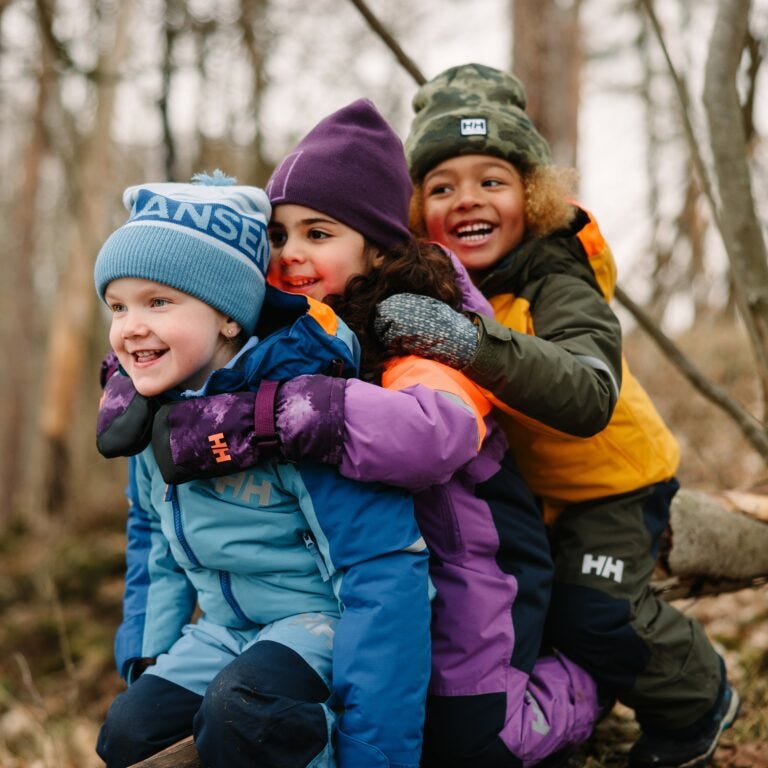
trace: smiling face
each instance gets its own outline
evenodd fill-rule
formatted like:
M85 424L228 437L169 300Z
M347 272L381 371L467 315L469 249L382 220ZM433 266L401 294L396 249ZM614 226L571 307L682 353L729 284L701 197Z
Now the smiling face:
M422 183L424 222L430 239L440 242L455 253L469 271L485 270L497 262L522 241L525 234L524 189L521 175L510 162L488 155L465 155L451 158L441 163L427 173Z
M112 312L109 340L121 364L140 394L149 397L158 395L172 388L197 389L202 386L210 373L228 362L236 348L227 340L239 334L240 326L217 310L198 299L166 285L141 278L120 278L109 283L105 292L105 299Z
M272 253L268 278L271 284L289 293L303 294L321 301L330 294L342 294L349 278L362 274L367 274L376 261L376 251L368 246L363 236L358 232L327 215L310 208L293 204L283 204L275 207L269 226L269 231Z

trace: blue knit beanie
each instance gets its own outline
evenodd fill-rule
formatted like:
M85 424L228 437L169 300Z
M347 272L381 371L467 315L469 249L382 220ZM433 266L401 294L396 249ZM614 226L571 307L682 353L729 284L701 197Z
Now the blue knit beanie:
M96 289L102 301L109 282L124 277L142 278L168 285L203 301L239 323L249 336L253 333L263 304L269 257L267 223L271 214L271 206L264 191L255 187L236 185L234 180L217 171L211 176L197 174L191 184L175 183L150 183L130 187L123 193L123 201L130 214L128 220L106 240L97 257L94 269Z

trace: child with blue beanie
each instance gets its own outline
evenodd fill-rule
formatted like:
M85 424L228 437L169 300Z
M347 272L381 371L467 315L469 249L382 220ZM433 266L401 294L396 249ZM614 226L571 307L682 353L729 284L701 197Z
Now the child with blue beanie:
M253 468L233 474L225 403L231 391L258 393L259 402L274 398L276 380L320 372L354 373L359 359L355 339L328 307L310 299L279 293L264 283L270 254L266 228L271 206L263 190L239 185L219 173L190 184L162 183L133 186L123 194L130 219L105 241L93 268L97 292L111 310L110 341L120 367L108 380L111 415L101 415L100 439L113 446L126 440L131 454L126 588L123 621L114 644L119 670L130 686L111 703L96 749L110 768L129 766L192 734L202 765L224 768L252 765L325 768L418 768L429 663L429 610L426 549L414 520L412 496L388 487L350 481L328 466L285 462L274 453ZM221 399L205 415L217 425L206 435L207 449L216 457L221 477L166 485L148 439L155 411L163 405L217 393Z

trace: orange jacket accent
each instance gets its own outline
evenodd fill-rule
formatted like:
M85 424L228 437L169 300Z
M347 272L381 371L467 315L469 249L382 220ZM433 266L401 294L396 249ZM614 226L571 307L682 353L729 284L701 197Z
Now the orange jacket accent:
M466 408L474 413L478 427L478 448L487 434L484 417L490 413L492 406L482 389L459 371L436 361L411 355L390 360L382 376L382 386L395 390L401 390L412 385L421 384L436 391L445 393L458 399Z

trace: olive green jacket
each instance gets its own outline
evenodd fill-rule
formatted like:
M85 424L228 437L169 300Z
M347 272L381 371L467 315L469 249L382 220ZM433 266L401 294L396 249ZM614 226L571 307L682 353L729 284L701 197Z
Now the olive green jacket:
M633 490L674 476L679 460L679 447L645 392L630 371L622 355L620 323L608 305L616 282L613 256L591 217L580 208L571 226L543 238L526 240L486 273L474 276L477 284L494 308L495 320L478 315L480 338L478 350L464 372L492 395L518 464L531 489L541 498L549 521L566 505Z

